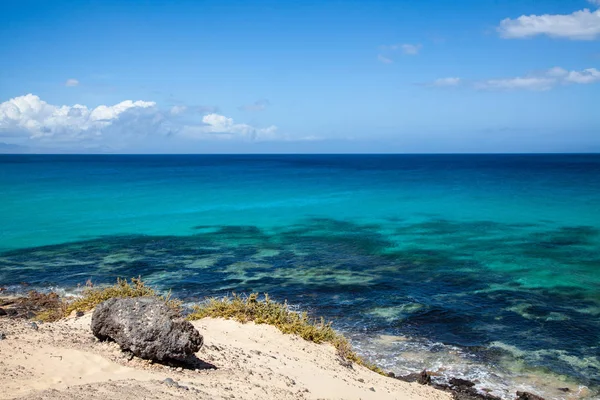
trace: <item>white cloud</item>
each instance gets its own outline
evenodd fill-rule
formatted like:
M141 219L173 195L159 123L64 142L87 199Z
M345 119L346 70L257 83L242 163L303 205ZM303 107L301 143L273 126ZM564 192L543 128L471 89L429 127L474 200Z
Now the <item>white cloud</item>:
M420 44L410 44L404 43L406 44L401 44L385 45L381 46L381 50L384 51L396 51L400 50L405 54L410 55L414 55L418 54L422 47L422 45Z
M414 45L412 44L402 44L400 47L404 54L410 55L414 55L418 54L422 46L421 44Z
M600 36L600 9L592 12L588 8L565 15L561 14L553 15L548 14L540 15L524 15L514 19L507 18L500 22L500 26L497 28L501 37L509 39L516 38L524 38L539 35L547 35L551 37L564 38L575 40L593 40ZM592 3L599 4L600 0L596 0Z
M27 134L32 138L46 138L55 137L61 139L82 139L87 137L99 135L103 129L107 128L126 114L133 116L135 112L143 109L156 107L154 102L148 102L127 100L112 106L102 105L92 109L82 105L77 104L73 106L57 106L49 104L32 94L16 97L0 104L0 131L8 131L15 133Z
M457 86L461 84L461 79L457 77L449 77L447 78L441 78L436 80L431 84L432 86L443 87L450 87Z
M389 64L393 63L393 60L380 54L379 54L377 58L378 60L379 61L385 64Z
M250 140L274 140L278 139L277 132L277 127L272 125L266 128L256 128L250 125L246 124L235 123L232 118L213 113L206 115L202 118L202 125L187 125L182 127L181 134L189 138L198 139L205 139L209 138L216 139L227 139L238 138Z
M556 84L555 79L540 77L514 77L516 78L499 79L495 79L479 82L475 84L476 89L491 90L514 90L519 89L541 91L550 89Z
M557 85L580 84L590 84L600 82L600 71L594 68L590 68L580 71L569 71L559 67L555 67L545 71L521 77L517 77L500 79L494 79L477 82L473 85L476 89L489 90L522 90L543 91L551 89Z
M184 113L187 111L187 107L183 105L176 105L172 107L170 111L172 115L179 115Z
M92 108L77 104L70 106L64 105L60 106L48 104L32 93L0 103L0 137L26 137L39 143L69 143L73 144L94 143L110 147L123 147L128 143L142 140L150 136L178 136L199 139L227 139L272 140L278 139L276 127L256 128L250 125L236 123L230 118L214 113L206 115L196 123L181 123L179 118L173 118L186 110L183 106L176 106L165 112L161 111L154 102L126 100L112 106L102 105Z
M576 71L572 71L567 74L565 78L564 78L566 82L578 83L579 84L588 84L598 82L600 82L600 71L594 68L590 68L584 70L580 72Z
M65 83L65 86L70 87L78 86L80 82L76 79L70 78L72 79L68 79Z

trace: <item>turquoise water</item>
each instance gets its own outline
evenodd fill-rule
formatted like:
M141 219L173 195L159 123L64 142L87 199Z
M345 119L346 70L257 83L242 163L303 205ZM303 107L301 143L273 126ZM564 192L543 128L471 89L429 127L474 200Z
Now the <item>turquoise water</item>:
M428 368L443 376L464 376L508 399L515 387L536 391L550 398L568 398L558 387L568 387L580 397L595 397L600 383L600 155L502 155L204 156L0 156L0 284L16 290L22 281L44 289L72 290L89 278L98 283L112 283L115 278L140 275L161 289L169 289L189 301L232 292L268 291L272 296L333 319L337 328L347 333L364 355L398 374Z

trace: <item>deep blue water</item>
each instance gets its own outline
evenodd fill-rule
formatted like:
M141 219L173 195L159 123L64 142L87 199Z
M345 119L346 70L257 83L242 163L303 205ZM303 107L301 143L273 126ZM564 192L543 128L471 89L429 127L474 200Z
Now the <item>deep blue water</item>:
M567 386L592 398L600 385L600 155L390 155L54 156L0 155L0 284L17 290L22 281L44 289L59 288L69 291L91 278L95 283L112 283L118 277L141 276L154 285L193 302L209 295L259 291L334 320L336 327L349 335L363 354L394 372L405 373L427 368L444 376L459 375L472 379L506 397L516 388L529 389L557 399L566 396L555 388Z

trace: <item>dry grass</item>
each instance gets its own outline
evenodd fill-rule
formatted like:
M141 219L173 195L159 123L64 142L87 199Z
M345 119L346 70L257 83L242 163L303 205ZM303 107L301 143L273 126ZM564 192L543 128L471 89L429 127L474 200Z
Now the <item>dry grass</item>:
M345 359L368 368L385 376L384 371L374 365L367 362L354 352L348 340L333 329L330 322L326 322L323 318L317 319L311 319L306 312L298 313L291 310L286 302L280 303L271 300L266 293L261 299L256 292L247 296L242 296L234 294L230 297L220 299L214 298L207 299L204 303L193 307L192 313L188 316L188 320L195 320L208 317L217 318L233 319L243 323L252 321L258 324L268 324L276 327L285 334L295 334L306 340L318 343L331 343L336 349L339 355Z
M118 279L115 285L108 287L101 287L95 288L88 282L83 292L81 297L71 301L66 304L63 315L68 316L75 311L86 311L94 309L97 305L109 299L114 298L152 297L155 297L166 302L169 307L179 312L181 311L181 302L171 298L170 293L166 296L162 296L156 293L155 290L145 284L140 277L131 279L129 283L126 279Z
M287 302L281 303L271 300L267 293L260 297L256 292L248 296L234 295L221 299L211 298L199 305L193 306L192 311L188 316L187 320L196 320L208 317L217 318L233 319L242 323L253 322L259 324L267 324L275 327L285 334L295 334L306 340L318 343L330 343L336 348L338 355L344 359L366 367L380 374L386 375L380 368L364 360L354 352L350 343L344 336L336 332L331 326L331 322L327 322L322 318L316 319L310 318L306 312L299 313L291 310ZM147 285L139 278L119 279L115 285L107 287L94 287L89 281L80 298L62 300L55 294L43 295L36 292L32 292L21 300L35 305L36 319L44 321L54 321L68 316L77 311L88 311L93 309L99 304L112 298L155 297L165 302L170 307L180 313L182 309L181 301L171 298L170 293L163 296Z

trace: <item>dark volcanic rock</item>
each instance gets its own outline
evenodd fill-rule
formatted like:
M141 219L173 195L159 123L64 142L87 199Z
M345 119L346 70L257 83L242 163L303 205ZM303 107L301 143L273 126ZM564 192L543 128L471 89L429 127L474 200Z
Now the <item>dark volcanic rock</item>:
M488 393L483 393L476 390L474 382L468 380L457 378L451 378L448 384L434 384L433 386L438 389L451 392L454 400L501 400L500 398Z
M4 316L8 314L7 313L3 308L0 308L0 316Z
M420 375L420 376L417 380L418 383L423 385L427 385L431 383L431 375L426 372L428 371L424 370L423 370Z
M93 313L91 326L93 334L101 340L113 340L124 350L129 350L138 357L157 360L174 359L181 359L198 351L203 346L203 338L193 325L179 316L163 302L151 297L140 297L141 298L110 299L97 306Z
M545 400L541 397L527 392L521 392L519 391L515 394L517 394L516 400Z
M410 374L401 376L399 375L395 377L397 379L406 382L416 382L421 376L421 374L419 373L412 373Z
M463 389L470 388L476 385L472 382L468 380L457 378L450 378L449 383L453 388L458 389Z

